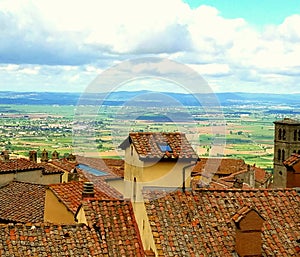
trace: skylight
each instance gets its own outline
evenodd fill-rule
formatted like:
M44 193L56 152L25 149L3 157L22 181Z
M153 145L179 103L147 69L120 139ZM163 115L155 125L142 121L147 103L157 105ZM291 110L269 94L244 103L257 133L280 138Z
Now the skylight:
M167 152L165 151L172 152L172 149L169 144L168 144L164 142L159 142L161 143L157 143L158 147L160 148L161 152Z

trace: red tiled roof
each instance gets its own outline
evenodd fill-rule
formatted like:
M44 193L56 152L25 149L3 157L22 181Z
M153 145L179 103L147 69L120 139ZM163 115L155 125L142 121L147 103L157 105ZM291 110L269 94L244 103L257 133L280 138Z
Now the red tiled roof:
M89 201L84 201L82 207L84 210L88 225L96 230L101 241L101 248L102 252L109 253L107 256L131 256L133 257L144 256L143 248L139 232L132 207L131 202L126 200L87 200Z
M91 167L105 172L112 175L124 178L124 160L118 159L97 158L90 157L76 156L78 163L81 163L87 165Z
M153 235L160 256L218 256L231 257L235 248L235 225L232 217L243 207L253 207L265 220L262 231L262 252L263 256L298 256L297 249L299 245L296 241L300 239L300 197L295 190L279 190L257 189L246 190L238 189L224 189L220 190L202 189L196 191L183 193L179 191L169 193L157 192L145 192L145 204Z
M300 155L295 153L293 154L282 163L287 167L291 167L300 161Z
M82 224L74 225L64 225L42 224L19 224L14 226L10 225L0 226L0 256L23 256L21 257L44 256L76 257L83 256L111 256L102 251L96 231Z
M75 214L82 201L82 196L84 181L73 181L66 183L62 183L49 185L49 187L54 194L62 201L69 210ZM95 197L101 199L110 199L111 197L96 188L94 189L95 193Z
M18 158L20 159L12 159L5 161L1 161L0 159L0 173L8 173L16 171L23 171L36 170L41 169L39 165L34 162L27 160L29 159L22 158Z
M0 188L0 220L7 222L42 222L44 217L45 191L45 187L42 185L14 181Z
M140 158L172 159L198 159L197 155L188 141L184 133L176 132L165 133L155 132L131 132L128 137L120 146L120 148L125 149L132 143ZM172 151L162 151L157 144L161 143L169 145Z
M197 162L197 163L193 170L193 173L201 173L205 170L208 171L212 170L211 171L215 172L216 175L229 175L231 174L247 168L247 164L241 159L220 158L202 158L201 156L201 160Z

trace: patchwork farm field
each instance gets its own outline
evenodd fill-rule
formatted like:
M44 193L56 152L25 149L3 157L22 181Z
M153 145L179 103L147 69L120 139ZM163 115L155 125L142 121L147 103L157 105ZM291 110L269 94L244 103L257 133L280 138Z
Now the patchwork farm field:
M119 144L124 140L130 131L165 131L169 132L180 131L185 133L200 157L215 157L238 158L244 159L246 163L252 164L272 170L273 157L273 137L274 131L273 122L286 116L280 113L268 112L275 106L258 106L250 105L223 107L219 114L217 108L211 107L211 112L205 112L198 107L189 107L183 112L174 108L152 107L143 110L144 116L138 116L140 107L128 106L125 110L117 106L106 106L92 116L90 112L77 114L75 105L2 105L0 107L0 146L2 150L9 150L13 156L28 156L29 150L35 150L40 154L45 148L51 154L55 149L62 156L71 152L87 156L117 158L122 158L122 152L117 149ZM187 112L191 118L185 120L184 118L174 121L166 119L176 113L177 117L185 117Z

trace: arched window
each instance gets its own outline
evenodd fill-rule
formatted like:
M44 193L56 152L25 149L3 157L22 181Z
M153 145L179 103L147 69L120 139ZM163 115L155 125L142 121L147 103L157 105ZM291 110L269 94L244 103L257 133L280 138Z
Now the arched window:
M298 137L297 139L298 131L296 130L294 130L294 141L297 141Z
M297 153L300 154L300 150L299 149Z
M298 141L300 141L300 130L298 130Z
M286 131L287 130L283 129L282 134L282 139L285 140L286 140Z
M282 150L282 161L286 160L285 159L285 150Z
M281 140L282 138L282 132L281 127L278 132L278 139Z
M281 150L279 148L277 155L277 158L280 162L281 158Z

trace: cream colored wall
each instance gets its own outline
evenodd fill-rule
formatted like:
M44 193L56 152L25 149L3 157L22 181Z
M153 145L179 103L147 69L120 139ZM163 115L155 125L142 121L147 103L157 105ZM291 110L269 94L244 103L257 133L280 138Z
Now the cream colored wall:
M78 223L83 223L87 225L88 225L87 222L86 218L85 213L82 207L80 207L79 211L78 211L76 216L75 219L77 222Z
M107 180L106 183L110 185L110 186L114 188L123 195L125 191L125 184L123 179L114 179L110 180Z
M49 222L57 224L74 224L76 223L74 219L74 214L69 210L67 208L55 195L50 189L47 189L46 192L45 203L44 220L45 222Z
M60 183L60 179L61 175L59 174L54 174L44 175L42 174L42 170L34 170L32 171L17 172L15 177L16 177L17 182L18 181L33 183L42 184L44 185Z
M146 250L150 250L151 249L155 252L155 256L159 256L158 255L154 240L150 224L146 211L145 207L144 202L138 202L136 203L132 203L135 216L138 226L144 249Z
M61 179L61 183L65 183L69 182L68 179L68 172L64 172L62 175Z
M10 173L8 174L0 174L0 185L3 185L8 183L14 180L15 176L15 175L14 173Z

